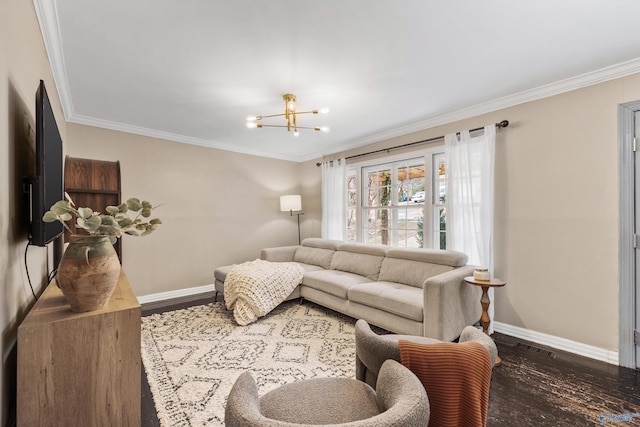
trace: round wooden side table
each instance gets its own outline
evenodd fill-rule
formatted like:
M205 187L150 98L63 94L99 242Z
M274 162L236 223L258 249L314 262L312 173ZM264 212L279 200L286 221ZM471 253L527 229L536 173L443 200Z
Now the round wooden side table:
M482 295L480 300L482 308L481 322L484 333L488 335L491 320L488 311L490 304L490 300L488 293L489 288L494 287L501 287L506 285L506 282L497 278L493 278L489 280L477 280L472 276L468 276L464 278L465 282L482 288ZM501 364L501 359L497 357L495 365Z

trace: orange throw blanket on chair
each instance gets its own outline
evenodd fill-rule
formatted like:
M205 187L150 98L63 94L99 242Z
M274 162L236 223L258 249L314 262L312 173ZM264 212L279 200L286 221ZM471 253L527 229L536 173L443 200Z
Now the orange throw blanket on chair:
M448 427L459 427L486 426L490 382L492 367L489 353L486 348L477 342L421 344L400 339L399 346L401 363L409 369L420 379L426 390L430 405L429 426Z

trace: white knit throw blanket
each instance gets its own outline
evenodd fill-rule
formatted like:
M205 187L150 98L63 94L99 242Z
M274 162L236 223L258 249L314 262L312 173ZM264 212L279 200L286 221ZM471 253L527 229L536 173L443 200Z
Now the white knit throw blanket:
M301 283L304 271L301 266L293 262L272 262L256 259L256 260L242 263L233 267L226 277L224 284L224 297L227 309L234 310L234 317L238 324L244 326L267 314L287 298L297 285Z

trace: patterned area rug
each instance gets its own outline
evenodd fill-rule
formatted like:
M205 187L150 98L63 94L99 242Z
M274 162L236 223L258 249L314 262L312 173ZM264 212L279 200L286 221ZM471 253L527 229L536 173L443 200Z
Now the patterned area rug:
M224 413L227 396L237 377L248 370L256 381L260 395L283 384L312 377L355 377L355 363L354 319L342 315L308 302L301 305L296 300L282 304L269 314L246 326L238 326L234 320L232 312L226 310L221 302L142 317L142 357L161 426L207 426L224 425Z

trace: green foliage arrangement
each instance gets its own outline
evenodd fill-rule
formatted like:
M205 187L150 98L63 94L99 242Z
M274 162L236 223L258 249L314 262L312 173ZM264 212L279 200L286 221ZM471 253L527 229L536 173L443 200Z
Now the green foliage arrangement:
M61 222L66 229L71 231L66 222L76 217L76 227L87 231L89 235L108 236L113 245L123 234L138 236L146 236L155 231L162 222L159 218L150 218L154 208L150 202L140 200L136 198L131 198L118 206L110 206L106 207L107 214L102 214L87 207L76 207L69 195L65 193L66 200L57 201L43 216L43 222Z

